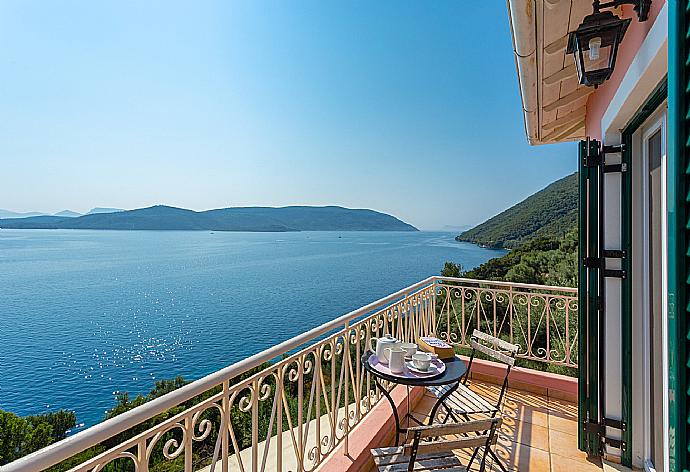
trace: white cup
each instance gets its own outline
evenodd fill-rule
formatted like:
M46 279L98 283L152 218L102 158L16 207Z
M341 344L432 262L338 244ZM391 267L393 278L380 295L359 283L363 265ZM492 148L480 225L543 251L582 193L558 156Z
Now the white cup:
M412 343L401 343L399 347L401 347L405 352L405 356L406 358L410 358L417 352L418 348L416 344Z
M412 362L414 366L421 371L425 371L429 370L431 361L431 356L427 353L422 352L418 352L412 356Z
M394 347L385 349L388 360L388 364L389 368L392 373L402 373L404 370L404 363L405 351L400 347Z

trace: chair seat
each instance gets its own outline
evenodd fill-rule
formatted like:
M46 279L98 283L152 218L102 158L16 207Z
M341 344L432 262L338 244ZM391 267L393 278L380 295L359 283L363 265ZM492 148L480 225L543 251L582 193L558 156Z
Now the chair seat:
M475 414L479 413L488 414L492 414L498 412L498 408L465 385L461 383L455 392L454 392L445 400L444 404L453 411L453 413L462 415L467 414ZM451 387L445 386L433 387L428 389L436 396L439 397L445 393Z
M450 451L440 451L431 453L417 455L413 470L416 471L432 471L441 470L445 472L466 472L459 459ZM408 470L410 460L410 456L404 455L404 447L388 447L384 448L371 449L371 452L377 467L380 472L404 472Z

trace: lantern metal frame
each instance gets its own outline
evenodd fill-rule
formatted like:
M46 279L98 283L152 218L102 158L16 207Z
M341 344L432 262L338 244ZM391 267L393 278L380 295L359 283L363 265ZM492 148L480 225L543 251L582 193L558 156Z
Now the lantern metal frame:
M603 3L598 0L593 0L593 13L585 17L583 21L576 30L569 33L568 43L566 53L573 54L580 84L596 88L610 78L614 69L619 47L632 19L622 19L609 11L601 12L602 8L615 8L625 4L634 5L634 10L637 14L639 21L647 21L651 5L651 0L615 0ZM589 39L600 38L600 48L611 47L607 67L589 70L588 71L584 53L590 49Z
M634 6L633 10L637 13L638 19L641 23L647 20L651 6L652 0L612 0L612 1L603 3L599 0L593 0L593 8L595 13L605 8L616 8L625 5L632 5Z

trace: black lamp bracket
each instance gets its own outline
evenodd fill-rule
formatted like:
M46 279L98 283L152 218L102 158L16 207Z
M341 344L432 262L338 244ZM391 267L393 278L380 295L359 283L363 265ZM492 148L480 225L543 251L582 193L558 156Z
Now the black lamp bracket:
M634 5L634 9L638 16L639 21L647 21L649 12L651 6L652 0L614 0L603 3L599 0L593 0L593 8L595 13L600 12L600 9L609 8L616 8L623 5Z

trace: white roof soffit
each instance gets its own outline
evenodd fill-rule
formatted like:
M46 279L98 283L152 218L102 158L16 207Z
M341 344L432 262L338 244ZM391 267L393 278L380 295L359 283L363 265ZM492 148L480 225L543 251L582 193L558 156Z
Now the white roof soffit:
M568 33L576 29L586 15L592 12L592 3L588 0L507 0L515 57L523 108L526 132L529 143L533 145L579 140L585 138L585 120L587 98L594 88L579 86L574 62L571 55L565 55Z

